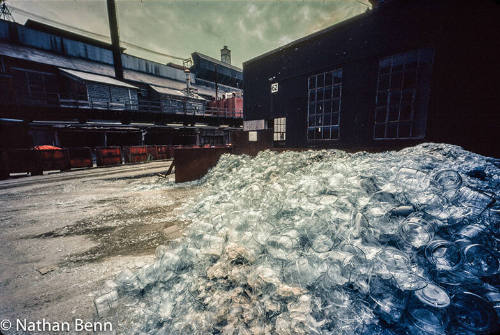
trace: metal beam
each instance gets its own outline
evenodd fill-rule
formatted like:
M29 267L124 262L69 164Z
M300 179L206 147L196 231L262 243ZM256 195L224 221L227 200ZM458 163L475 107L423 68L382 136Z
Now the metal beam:
M116 7L115 0L107 0L107 5L109 24L111 39L112 42L113 60L115 72L115 77L118 79L123 79L123 68L121 56L120 45L118 24L116 11Z

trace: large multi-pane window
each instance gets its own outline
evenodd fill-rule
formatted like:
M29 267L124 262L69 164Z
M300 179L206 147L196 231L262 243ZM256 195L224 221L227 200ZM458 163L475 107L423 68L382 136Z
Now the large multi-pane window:
M380 60L379 65L374 128L374 139L398 139L423 138L425 134L430 87L430 82L433 59L433 51L428 49L422 49L394 55Z
M284 117L280 118L275 118L274 121L274 141L285 141L286 139L286 119L287 118Z
M307 137L309 141L320 140L335 140L339 138L339 131L341 102L342 80L342 69L335 70L313 75L308 78L308 116Z

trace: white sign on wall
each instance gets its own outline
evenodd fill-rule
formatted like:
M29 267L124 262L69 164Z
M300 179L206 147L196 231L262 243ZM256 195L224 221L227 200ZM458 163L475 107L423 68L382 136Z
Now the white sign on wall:
M278 83L272 83L271 86L271 93L277 93L279 88Z
M257 132L255 131L250 131L248 132L249 138L249 142L257 142Z
M246 131L253 131L267 129L267 126L265 120L261 119L263 120L257 120L243 121L243 130Z

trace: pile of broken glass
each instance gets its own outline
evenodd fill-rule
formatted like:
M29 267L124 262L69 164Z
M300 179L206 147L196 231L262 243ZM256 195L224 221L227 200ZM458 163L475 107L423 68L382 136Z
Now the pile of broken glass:
M243 155L223 155L216 166L199 182L207 189L199 198L187 205L183 216L192 223L173 247L158 247L154 264L135 272L126 269L116 278L108 293L95 300L98 315L120 315L127 333L152 334L483 334L497 332L500 314L499 245L500 239L500 206L497 201L500 182L500 161L466 151L459 147L442 144L423 144L396 152L370 153L348 153L337 150L282 152L263 151L253 158Z

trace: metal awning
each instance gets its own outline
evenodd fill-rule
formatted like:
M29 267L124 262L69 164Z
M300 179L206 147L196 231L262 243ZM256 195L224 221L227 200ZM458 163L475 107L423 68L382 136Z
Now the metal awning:
M170 88L152 85L150 85L151 88L158 93L163 94L181 97L184 98L188 96L183 92L182 91Z
M187 98L204 101L205 99L198 95L199 94L191 93L189 96L186 92L170 88L152 85L150 85L151 88L158 93L163 94L181 97L183 98Z
M100 75L96 74L67 69L59 68L60 71L67 75L86 81L93 82L110 85L123 87L135 89L139 89L137 87L110 77Z

